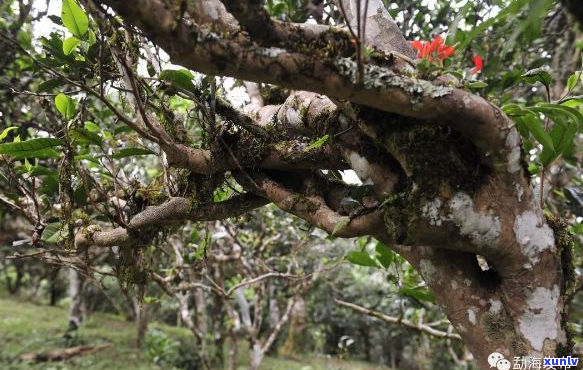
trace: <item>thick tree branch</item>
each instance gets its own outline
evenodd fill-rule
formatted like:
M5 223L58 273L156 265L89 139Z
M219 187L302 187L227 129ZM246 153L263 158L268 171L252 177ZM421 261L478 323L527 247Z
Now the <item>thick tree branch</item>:
M270 179L265 175L257 173L250 173L248 175L258 187L255 186L242 176L238 176L241 180L237 180L262 196L266 197L283 210L299 217L309 222L315 226L329 233L339 237L354 237L364 235L368 235L383 228L383 215L382 211L378 209L365 214L353 217L340 215L327 206L323 198L316 196L306 196L295 192Z
M185 2L187 5L187 10L189 14L197 24L204 24L211 23L226 31L235 32L239 30L239 26L236 19L230 14L226 10L220 0L190 0Z
M291 52L282 49L262 48L238 37L226 38L195 25L188 26L178 21L179 26L169 25L163 20L178 16L167 9L163 10L156 6L154 0L141 0L132 5L118 0L104 0L129 21L140 26L154 41L168 52L173 62L201 72L213 75L226 75L250 81L271 83L286 87L317 92L340 99L345 99L381 110L449 125L469 138L480 150L483 162L497 169L509 165L514 169L519 160L515 156L519 138L507 143L508 134L515 131L507 117L497 108L478 96L460 90L434 85L429 82L399 75L387 68L368 64L364 66L363 85L358 85L356 62L348 58L328 55L326 51L315 51L310 55ZM146 13L134 10L142 4L145 9L154 7L166 14Z
M174 144L164 149L167 154L169 164L181 168L185 168L200 174L212 174L224 172L230 170L241 170L245 168L282 169L313 169L320 168L345 170L349 166L344 162L341 156L334 148L326 146L307 151L309 143L292 140L283 142L272 144L256 144L264 147L260 153L254 153L250 151L251 147L244 146L231 149L229 154L225 152L217 153L203 149L197 149L181 144Z
M162 226L188 220L195 221L205 221L223 219L240 215L269 203L267 199L248 194L244 194L219 203L215 203L194 207L190 198L172 198L158 206L152 206L134 216L130 221L127 228L118 228L107 231L100 231L98 227L90 226L82 230L76 235L75 242L77 249L84 249L91 245L101 246L132 245L140 243L140 232L147 230L156 230Z

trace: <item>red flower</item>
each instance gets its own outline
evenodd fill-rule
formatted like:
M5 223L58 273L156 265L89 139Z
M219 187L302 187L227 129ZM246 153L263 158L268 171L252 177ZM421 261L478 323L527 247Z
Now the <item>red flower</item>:
M483 59L481 56L477 55L475 57L474 55L473 61L475 65L475 66L471 71L472 74L476 74L480 72L482 70L483 66Z
M412 41L411 46L418 51L417 58L422 59L427 59L430 61L442 61L453 54L455 52L455 48L452 46L444 45L444 40L440 36L436 36L431 42L427 41Z

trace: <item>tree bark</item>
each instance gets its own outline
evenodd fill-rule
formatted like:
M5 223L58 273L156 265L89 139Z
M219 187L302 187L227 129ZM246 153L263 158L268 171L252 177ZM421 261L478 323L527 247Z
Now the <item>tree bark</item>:
M291 357L305 353L307 336L306 327L308 317L307 316L307 308L305 299L300 295L296 295L294 301L293 308L292 306L290 323L287 337L280 351L280 354Z
M73 331L77 330L85 319L85 315L86 311L85 307L85 301L83 295L83 290L85 283L84 277L74 268L69 268L69 296L70 300L69 311L69 331Z
M360 22L367 36L364 41L384 56L377 60L352 60L353 49L341 46L351 38L338 29L281 24L270 19L256 1L224 1L224 5L248 32L222 33L186 20L164 0L140 0L130 3L118 0L103 0L130 23L136 25L168 53L172 62L203 73L229 76L250 81L270 83L297 90L283 105L260 107L255 114L259 127L273 125L288 135L332 138L330 145L340 156L337 160L351 167L365 184L373 184L373 211L351 215L340 207L341 192L347 188L327 182L304 166L282 165L275 171L264 162L245 163L245 172L227 161L215 162L211 154L171 145L164 147L172 163L197 173L208 174L217 162L230 170L245 190L338 237L372 235L402 255L420 272L439 304L483 369L489 369L488 356L497 351L510 360L515 356L560 356L568 354L571 348L564 309L564 296L570 288L571 272L569 254L572 247L565 226L555 218L545 217L532 189L521 151L520 134L507 116L484 99L464 91L417 79L409 59L410 49L380 1L370 1L376 14ZM192 210L184 200L170 200L181 207L160 207L137 215L130 223L140 229L161 220L175 219L214 217L208 210ZM105 245L131 241L124 229L95 233L79 243ZM250 369L258 367L268 346L253 342ZM251 324L250 314L241 290L235 292L244 326ZM349 1L348 24L353 24L356 1ZM262 22L252 23L249 8L258 13ZM249 209L264 205L255 198ZM483 257L487 265L479 266L477 256ZM302 37L282 39L291 33ZM231 215L231 208L218 210ZM327 52L329 45L337 52Z
M148 317L148 311L147 306L137 300L135 300L134 306L136 330L137 335L136 338L136 345L138 348L142 348L145 340L145 336L147 332L149 320Z

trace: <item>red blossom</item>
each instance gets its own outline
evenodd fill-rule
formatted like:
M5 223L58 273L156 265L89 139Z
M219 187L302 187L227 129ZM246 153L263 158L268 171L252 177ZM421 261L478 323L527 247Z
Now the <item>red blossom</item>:
M480 72L483 68L483 59L481 56L477 55L475 57L474 55L473 61L475 65L475 66L471 71L472 74L476 74Z
M422 59L428 59L430 62L435 61L442 61L453 54L455 52L455 48L453 46L445 45L443 38L437 35L431 42L427 41L412 41L411 46L418 51L417 58Z

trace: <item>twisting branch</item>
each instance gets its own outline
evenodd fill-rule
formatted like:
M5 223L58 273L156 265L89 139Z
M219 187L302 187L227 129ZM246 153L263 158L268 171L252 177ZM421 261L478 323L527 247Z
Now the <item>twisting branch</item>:
M332 210L325 202L323 198L316 196L307 196L297 193L270 179L265 175L256 172L248 174L259 187L254 186L242 176L236 176L238 182L243 184L253 191L262 196L267 198L283 210L299 217L309 222L315 226L329 233L339 237L354 237L364 235L369 235L383 228L383 212L380 210L375 210L355 217L343 216Z
M396 317L393 317L380 312L357 305L353 303L347 302L339 299L335 299L335 302L341 306L345 307L359 313L367 315L391 324L398 324L410 330L416 331L439 338L453 339L461 341L461 337L457 334L440 331L422 323L416 324L408 320Z
M363 85L357 85L356 64L352 59L340 57L336 54L320 56L316 59L313 54L269 48L262 48L250 42L234 38L227 38L204 29L195 24L175 26L177 16L168 9L155 9L164 14L137 12L136 8L151 9L154 2L145 0L129 3L118 0L103 0L129 21L140 26L145 32L149 33L154 41L168 52L173 62L209 75L226 75L244 80L277 84L289 88L313 91L340 99L348 99L353 102L381 110L421 119L434 121L438 124L449 125L469 138L480 150L483 162L498 170L515 157L518 140L507 143L507 136L516 132L508 118L498 109L485 100L465 91L434 85L430 82L400 75L390 68L368 63L364 67ZM165 18L172 19L172 24L166 24Z
M160 205L150 207L134 216L130 221L127 228L118 228L107 231L102 231L95 225L84 228L76 235L75 242L76 247L82 249L92 245L100 246L127 245L134 245L140 242L140 231L147 229L155 229L162 226L187 221L203 221L223 219L240 215L267 204L269 201L263 198L249 194L243 194L232 198L223 202L206 204L199 207L193 207L191 199L174 197Z

